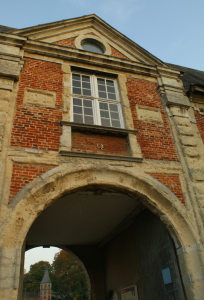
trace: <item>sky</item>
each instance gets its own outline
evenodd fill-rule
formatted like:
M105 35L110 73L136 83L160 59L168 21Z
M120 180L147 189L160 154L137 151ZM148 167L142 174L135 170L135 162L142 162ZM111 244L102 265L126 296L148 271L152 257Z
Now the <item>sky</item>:
M203 16L204 8L204 1L202 0L137 0L105 0L101 1L93 0L9 0L1 2L0 19L1 25L17 28L23 28L56 21L77 17L94 13L120 32L163 61L179 65L204 71L204 59L202 59L204 47L203 31L204 27L204 20Z
M26 272L29 272L30 266L30 265L42 260L43 261L47 261L51 264L54 258L55 253L60 252L58 251L62 250L56 247L45 248L41 247L36 247L38 248L34 248L25 252L25 258L24 267L26 270Z

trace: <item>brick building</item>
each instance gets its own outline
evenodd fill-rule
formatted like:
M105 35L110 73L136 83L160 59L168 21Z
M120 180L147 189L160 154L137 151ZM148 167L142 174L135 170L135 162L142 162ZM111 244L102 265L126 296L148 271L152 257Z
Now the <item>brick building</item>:
M24 251L37 246L57 246L73 253L80 259L87 277L89 299L125 299L154 300L173 299L202 300L204 293L204 254L203 250L204 232L203 224L204 190L204 73L199 71L164 63L113 28L94 14L82 17L21 29L0 26L0 232L1 236L0 243L0 299L21 299Z
M40 300L51 300L52 296L52 283L50 279L48 269L46 268L43 278L40 284Z

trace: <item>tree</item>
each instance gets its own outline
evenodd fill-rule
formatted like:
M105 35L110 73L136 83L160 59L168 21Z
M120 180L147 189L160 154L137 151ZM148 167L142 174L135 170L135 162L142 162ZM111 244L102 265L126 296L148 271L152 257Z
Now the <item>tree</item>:
M52 267L53 274L56 280L55 285L55 291L57 295L59 295L62 300L88 300L88 287L86 278L82 267L78 260L72 255L63 250L62 250L55 255Z
M52 277L54 277L51 272L52 271L52 267L49 262L44 261L40 261L30 266L30 271L24 275L23 284L23 292L26 289L27 292L31 292L36 291L40 289L40 282L42 281L46 267L48 268L50 276L51 281L52 281ZM54 278L53 279L54 281Z

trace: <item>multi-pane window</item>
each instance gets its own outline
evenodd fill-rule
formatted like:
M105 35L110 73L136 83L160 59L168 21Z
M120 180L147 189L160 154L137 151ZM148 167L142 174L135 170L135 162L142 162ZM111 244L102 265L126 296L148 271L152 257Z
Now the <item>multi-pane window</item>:
M106 126L115 127L123 127L123 121L117 83L115 79L106 78L98 77L100 76L82 74L76 73L72 73L72 120L76 122Z
M73 92L74 94L87 95L91 95L91 89L90 76L77 74L72 74L72 78Z

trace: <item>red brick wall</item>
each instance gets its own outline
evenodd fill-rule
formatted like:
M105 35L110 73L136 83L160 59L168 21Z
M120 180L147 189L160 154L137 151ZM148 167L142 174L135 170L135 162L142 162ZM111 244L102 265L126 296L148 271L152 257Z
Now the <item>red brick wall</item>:
M42 165L24 164L20 164L14 163L13 165L13 169L12 173L10 189L9 202L10 204L11 199L17 194L20 189L21 189L27 184L40 175L44 173L53 168L55 167L53 166Z
M200 113L194 110L195 117L198 129L201 137L203 141L204 144L204 115L198 114Z
M127 57L117 50L111 46L110 45L111 49L111 55L117 57L121 58L128 59Z
M157 174L148 174L150 175L154 178L161 182L163 184L171 190L178 198L181 202L181 203L185 205L184 195L183 194L179 177L179 175L175 175Z
M126 146L127 142L127 139L123 137L108 136L99 134L92 133L88 133L72 132L72 151L82 152L93 153L107 154L112 155L127 156ZM104 145L102 149L99 148L98 145L102 145L100 144Z
M75 45L75 41L76 37L71 38L67 39L66 39L52 43L55 44L60 45L67 46L71 47L76 48ZM110 45L111 49L111 56L113 56L121 58L128 59L127 57L117 50L111 46ZM87 35L91 35L96 36L96 34L92 33L87 33Z
M144 80L137 79L133 78L128 78L126 83L130 104L134 125L135 130L138 130L138 134L137 139L140 145L142 153L144 158L148 159L152 159L170 161L177 161L178 159L173 139L171 133L169 124L160 98L156 90L157 84ZM148 106L150 107L159 108L161 112L163 123L150 122L138 120L136 108L136 104L143 106Z
M19 89L17 97L16 109L11 138L11 146L35 148L45 150L59 151L59 138L61 134L61 127L59 126L59 122L62 118L62 92L63 74L61 70L61 65L50 62L27 58L21 75ZM23 104L24 93L25 87L41 90L56 92L56 104L55 108L43 107L42 106Z
M68 39L66 39L52 43L54 44L66 46L73 47L75 48L75 42L74 44L76 37Z

